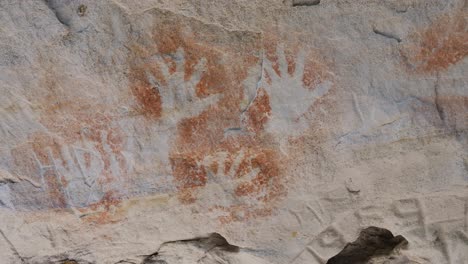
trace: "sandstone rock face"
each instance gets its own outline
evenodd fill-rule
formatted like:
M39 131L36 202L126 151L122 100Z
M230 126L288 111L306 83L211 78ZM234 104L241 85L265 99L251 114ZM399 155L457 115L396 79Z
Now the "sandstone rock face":
M110 263L265 263L420 263L455 264L468 263L468 27L468 3L464 0L389 0L266 0L101 0L1 0L0 11L0 263ZM381 242L386 237L391 243Z

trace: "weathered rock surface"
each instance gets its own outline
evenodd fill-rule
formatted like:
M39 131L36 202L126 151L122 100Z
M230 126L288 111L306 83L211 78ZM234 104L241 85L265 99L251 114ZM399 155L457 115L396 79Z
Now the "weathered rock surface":
M170 263L327 263L370 226L383 228L406 239L408 245L365 260L371 263L420 263L455 264L468 262L468 61L467 0L353 0L249 0L101 0L1 0L0 11L0 263ZM364 252L373 251L364 243Z

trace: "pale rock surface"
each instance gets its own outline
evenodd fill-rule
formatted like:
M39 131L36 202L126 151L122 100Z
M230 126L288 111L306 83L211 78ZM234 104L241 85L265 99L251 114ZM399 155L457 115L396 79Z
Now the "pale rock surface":
M467 151L468 107L468 63L467 2L463 0L318 0L99 0L1 0L0 11L0 264L26 263L170 263L326 263L369 226L384 228L407 239L407 246L371 259L369 263L411 263L468 264L468 160Z

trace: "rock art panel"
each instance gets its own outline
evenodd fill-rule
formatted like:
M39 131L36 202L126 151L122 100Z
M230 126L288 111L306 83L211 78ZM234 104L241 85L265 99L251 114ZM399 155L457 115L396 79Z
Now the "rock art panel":
M59 1L0 1L0 264L33 263L261 263L282 264L354 262L459 264L468 259L467 139L466 14L466 0L352 1L282 0L268 1L121 0L103 1L75 0ZM395 246L407 240L407 247Z
M123 191L118 189L125 184L125 178L132 168L131 160L124 150L124 138L118 128L111 127L108 117L102 117L98 116L92 117L84 113L72 113L72 116L67 116L64 123L50 123L44 122L45 125L50 125L50 129L58 131L59 135L48 133L39 132L31 136L28 142L12 150L14 170L18 175L32 179L41 185L38 196L45 190L49 193L52 208L62 208L78 206L84 206L97 201L106 193L110 191ZM25 189L35 192L39 189L29 184L23 184ZM46 202L47 198L43 197L36 200L36 202ZM66 127L65 131L62 126Z
M285 49L279 45L273 53L270 47L263 47L259 35L249 33L226 33L228 38L237 38L237 34L246 34L241 43L242 51L217 37L209 40L200 38L192 32L202 32L214 27L195 21L189 25L176 20L172 23L162 22L163 18L172 21L174 15L156 10L149 10L146 15L155 27L154 36L134 44L136 57L132 59L131 89L136 101L135 112L143 117L142 121L149 125L161 125L176 132L169 158L174 180L181 202L186 204L199 203L209 204L208 208L228 213L219 219L224 222L228 219L243 219L243 216L234 216L234 208L247 218L251 215L266 215L271 213L272 205L266 204L285 194L285 179L280 170L286 164L276 165L271 160L284 160L268 126L292 121L288 134L293 134L307 128L307 120L302 119L311 106L332 88L332 75L322 63L303 58L306 52L295 53L297 61L286 61ZM244 110L241 106L244 99L244 82L255 67L258 67L258 81L255 95ZM306 101L298 105L298 111L277 100L287 95L305 97ZM223 202L213 202L212 194ZM254 201L261 202L252 208Z
M261 75L260 64L261 44L259 35L250 32L222 33L234 42L227 42L221 37L203 38L193 33L221 29L195 21L188 23L168 23L162 17L169 21L175 19L173 14L152 9L148 14L150 22L155 25L154 36L149 40L134 44L140 56L132 59L131 87L137 103L136 112L141 114L145 124L162 126L172 130L175 134L169 155L171 169L180 201L184 204L203 204L206 210L222 212L218 219L222 222L247 219L253 215L266 215L271 213L272 207L269 203L277 199L284 190L279 166L273 161L279 159L278 149L260 135L267 133L261 130L265 120L249 120L251 126L258 128L249 131L250 126L246 127L244 113L252 109L242 109L241 105L245 97L244 80L248 78L252 68L258 67ZM152 96L146 96L151 90Z

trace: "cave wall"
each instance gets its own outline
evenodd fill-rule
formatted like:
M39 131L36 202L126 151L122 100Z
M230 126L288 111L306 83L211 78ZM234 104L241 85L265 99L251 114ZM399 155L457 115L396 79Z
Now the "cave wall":
M233 0L101 0L2 0L0 6L0 263L292 263L326 263L369 226L384 228L405 238L407 247L393 251L395 263L464 263L468 258L468 160L467 151L468 105L468 59L467 2L463 0L411 0L407 1L349 0Z

